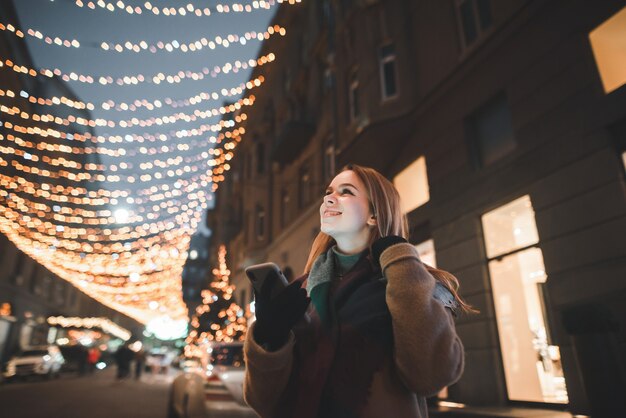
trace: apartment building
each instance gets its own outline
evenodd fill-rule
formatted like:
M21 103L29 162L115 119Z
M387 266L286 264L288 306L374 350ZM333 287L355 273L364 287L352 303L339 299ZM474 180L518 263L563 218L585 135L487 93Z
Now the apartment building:
M473 405L541 405L582 415L618 406L625 380L626 212L626 56L619 46L626 37L626 9L621 1L465 0L418 2L391 0L325 1L280 6L274 21L287 29L287 37L266 40L259 55L274 52L277 61L254 72L266 80L255 92L256 104L247 112L246 133L237 148L231 171L217 191L213 222L228 218L228 233L217 227L212 245L226 244L240 303L251 302L251 293L242 271L246 265L273 260L295 276L302 272L310 245L319 228L318 209L325 187L336 171L349 162L373 166L393 180L401 194L411 230L410 239L425 260L458 276L463 297L481 313L457 318L457 329L467 349L464 378L439 395L450 402Z

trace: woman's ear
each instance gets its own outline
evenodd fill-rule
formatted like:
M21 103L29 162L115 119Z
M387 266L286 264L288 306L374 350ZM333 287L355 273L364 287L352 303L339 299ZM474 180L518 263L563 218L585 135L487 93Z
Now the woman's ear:
M376 226L377 224L377 220L375 215L370 215L369 220L368 218L367 224L371 226Z

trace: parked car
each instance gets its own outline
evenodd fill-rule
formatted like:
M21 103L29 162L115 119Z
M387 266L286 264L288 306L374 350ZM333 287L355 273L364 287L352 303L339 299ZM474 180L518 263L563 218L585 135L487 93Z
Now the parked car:
M9 360L6 367L5 378L10 379L36 375L48 378L53 376L58 377L61 369L65 361L58 346L54 345L42 346L31 347L23 351Z
M257 417L253 410L247 406L243 398L243 384L245 369L242 341L233 343L216 343L212 345L209 360L205 368L191 368L178 376L172 384L168 409L168 418L206 418L217 415L224 417L232 416L241 417Z

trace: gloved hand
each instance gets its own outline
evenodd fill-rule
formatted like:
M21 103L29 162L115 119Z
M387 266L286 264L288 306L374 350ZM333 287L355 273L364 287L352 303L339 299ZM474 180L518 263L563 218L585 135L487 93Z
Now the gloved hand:
M255 291L255 312L257 320L254 329L254 339L258 344L263 346L270 351L276 350L284 345L293 326L302 318L308 307L310 300L305 289L301 288L301 283L296 281L293 282L273 297L271 296L273 284L271 280L265 280L261 289L260 294Z
M372 255L373 262L377 263L377 265L380 265L380 256L386 249L395 244L402 243L407 243L407 240L399 236L391 235L389 236L383 237L376 240L372 245L371 251Z

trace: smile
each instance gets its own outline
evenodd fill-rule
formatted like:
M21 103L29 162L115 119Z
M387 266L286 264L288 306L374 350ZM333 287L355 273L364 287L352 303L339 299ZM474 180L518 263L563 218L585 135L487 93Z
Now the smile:
M341 212L337 211L329 210L325 210L323 213L323 217L332 217L336 216L341 215Z

